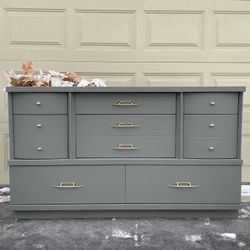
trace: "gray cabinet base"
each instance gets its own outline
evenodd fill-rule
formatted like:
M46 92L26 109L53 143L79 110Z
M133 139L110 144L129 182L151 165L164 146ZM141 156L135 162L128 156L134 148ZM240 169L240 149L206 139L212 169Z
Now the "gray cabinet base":
M13 216L19 219L39 219L72 218L132 218L146 218L150 217L179 218L186 218L184 217L193 218L238 218L238 210L179 210L181 211L175 210L118 210L97 211L99 210L75 211L70 211L13 211Z

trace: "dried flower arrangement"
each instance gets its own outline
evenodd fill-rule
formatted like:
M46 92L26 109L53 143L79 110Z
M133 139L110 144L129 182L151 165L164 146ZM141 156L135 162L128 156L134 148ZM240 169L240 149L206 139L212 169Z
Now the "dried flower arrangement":
M23 62L21 69L21 74L16 74L13 70L5 71L5 77L8 83L8 85L16 87L51 87L55 86L60 87L106 87L105 81L100 79L95 79L89 80L82 76L71 72L63 73L51 70L48 70L48 74L44 74L40 68L39 70L39 74L35 74L35 67L31 61L26 61L28 62Z

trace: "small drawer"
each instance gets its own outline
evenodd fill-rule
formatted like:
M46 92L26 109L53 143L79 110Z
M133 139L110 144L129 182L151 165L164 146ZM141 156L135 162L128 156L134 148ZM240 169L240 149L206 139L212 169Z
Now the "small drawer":
M216 158L220 159L225 158L236 158L237 143L236 138L235 136L231 137L227 136L229 137L195 137L185 138L184 143L184 158L197 158L195 159L204 158Z
M76 139L76 147L77 157L162 157L166 158L167 157L171 158L175 157L175 136L88 136L82 137L78 136Z
M237 114L238 112L238 94L236 93L185 93L184 96L184 113L187 114Z
M189 166L180 166L138 165L128 165L126 168L126 201L129 203L148 203L193 204L210 204L223 203L240 203L240 190L241 168L240 166L216 165L218 166L203 166L199 165Z
M79 114L176 114L176 95L173 93L115 93L76 93L76 113Z
M13 96L13 113L16 114L67 114L67 94L65 93L14 93Z
M15 115L13 116L14 122L14 136L21 137L27 136L30 137L37 137L35 136L41 137L45 136L50 137L66 137L67 135L67 116L65 115Z
M11 204L70 204L93 203L125 203L125 167L120 165L104 166L93 166L19 166L17 167L13 166L10 168L11 190Z
M23 136L23 137L19 136L21 137L14 137L15 144L14 147L14 154L15 158L24 159L44 159L63 158L67 158L68 156L67 141L67 137L40 136L38 137Z
M175 125L176 115L76 115L76 136L87 136L108 135L112 136L117 135L164 135L175 135Z
M191 138L189 137L202 137L206 136L213 137L223 137L227 136L236 138L237 136L237 119L238 119L237 115L185 115L184 118L184 140L187 141Z

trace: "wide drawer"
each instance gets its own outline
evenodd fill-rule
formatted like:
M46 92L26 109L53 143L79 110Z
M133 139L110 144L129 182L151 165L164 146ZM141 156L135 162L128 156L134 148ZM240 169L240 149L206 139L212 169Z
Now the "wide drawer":
M237 119L238 119L237 115L185 115L184 118L184 140L188 142L189 138L192 137L208 136L211 137L217 136L221 137L228 136L237 138Z
M129 203L184 203L189 204L196 203L240 203L240 188L241 170L240 166L219 166L221 165L213 166L169 166L136 165L132 166L126 166L126 201Z
M176 116L174 115L118 115L76 115L76 136L86 136L109 135L175 135L175 124Z
M125 171L124 166L117 165L109 166L102 165L104 166L19 166L17 167L13 166L10 168L11 192L11 204L64 204L87 203L125 203L125 188Z
M14 122L14 136L27 136L31 137L35 136L40 137L46 136L57 137L66 137L67 135L67 116L65 115L15 115L13 116Z
M236 93L215 93L211 92L213 93L185 93L184 96L184 113L189 114L237 114L238 112L238 94Z
M76 93L76 113L79 114L176 114L176 95L173 93Z
M43 159L56 158L67 158L68 156L67 141L67 137L44 136L34 137L22 136L24 137L18 136L20 137L14 137L14 156L15 158L30 159L40 159L45 158Z
M235 136L231 137L195 137L185 138L184 143L184 158L219 158L236 158L237 142L237 140Z
M175 157L175 136L88 136L82 137L78 136L76 139L76 153L77 157Z
M13 96L13 113L16 114L67 114L67 94L65 93L14 93Z

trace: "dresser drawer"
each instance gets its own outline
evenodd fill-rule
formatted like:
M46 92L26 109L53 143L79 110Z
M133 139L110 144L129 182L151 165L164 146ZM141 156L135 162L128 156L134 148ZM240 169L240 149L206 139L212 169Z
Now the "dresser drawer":
M198 137L202 136L217 137L215 136L222 137L227 136L236 138L237 134L237 122L238 116L236 115L185 115L184 118L184 140L188 141L190 137Z
M13 113L16 114L67 114L67 94L65 93L14 93L13 96Z
M77 157L175 157L175 136L88 136L82 137L78 136L76 139L76 147Z
M14 122L14 136L20 137L18 136L38 137L40 138L44 136L55 137L67 137L67 116L65 115L15 115L13 116Z
M227 136L229 137L191 137L187 139L185 137L184 144L184 158L219 158L236 158L237 142L236 138L235 136L231 137Z
M10 168L11 190L11 204L64 204L87 203L125 203L125 170L124 166L117 165L115 166L107 166L102 166L20 166L16 167L14 166Z
M110 93L76 93L76 113L79 114L176 114L176 95L173 93Z
M67 137L47 137L49 136L34 137L22 136L24 137L18 136L20 137L14 137L15 144L14 147L14 154L15 158L30 159L40 159L45 158L43 159L56 158L67 158L68 156L67 141Z
M126 201L129 203L169 203L173 204L179 203L183 204L198 203L240 203L240 188L241 170L240 166L212 166L165 166L139 165L129 166L126 166Z
M76 115L76 133L77 137L82 136L113 135L170 135L175 135L175 129L176 115Z
M185 93L184 96L184 113L189 114L237 114L238 112L238 94L236 93L215 93L211 92L213 93Z

